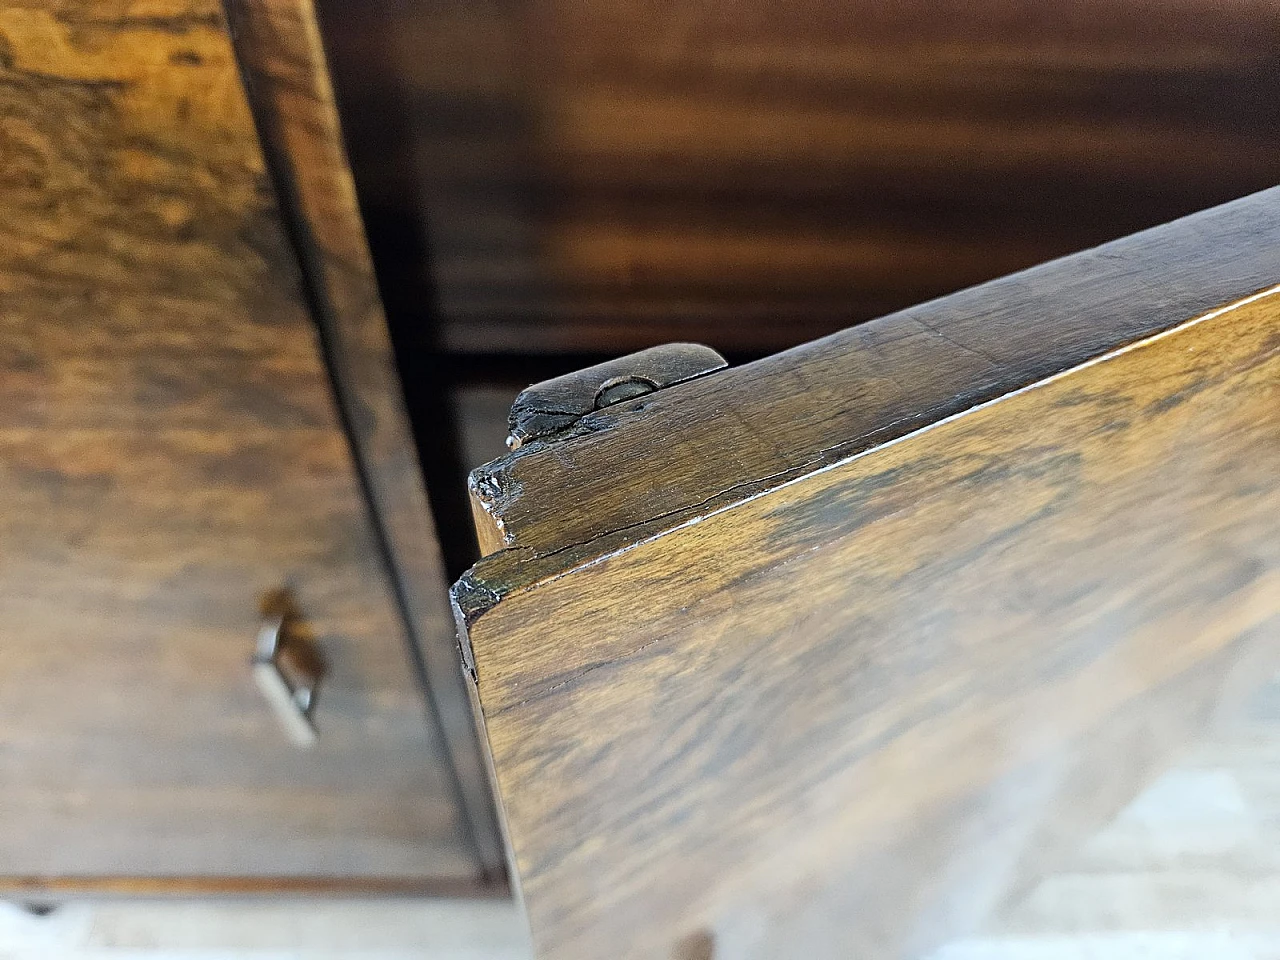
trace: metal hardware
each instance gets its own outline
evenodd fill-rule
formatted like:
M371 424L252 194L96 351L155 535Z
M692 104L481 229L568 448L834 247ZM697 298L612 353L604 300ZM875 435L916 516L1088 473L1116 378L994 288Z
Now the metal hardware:
M530 440L548 437L566 430L591 412L705 375L728 366L726 360L715 350L699 344L675 343L650 348L530 386L515 399L510 412L508 446L513 451Z
M301 748L315 745L318 735L313 718L317 691L325 671L325 663L304 634L301 621L287 593L280 592L268 596L263 604L263 618L257 635L255 651L251 661L254 678L293 742Z

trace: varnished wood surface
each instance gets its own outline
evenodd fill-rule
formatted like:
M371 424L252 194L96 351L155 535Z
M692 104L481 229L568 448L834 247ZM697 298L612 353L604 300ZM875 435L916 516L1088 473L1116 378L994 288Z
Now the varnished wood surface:
M428 720L316 340L218 3L193 0L108 5L32 0L0 9L0 298L0 811L0 873L55 885L78 878L170 876L475 881L482 870L450 780L448 755ZM249 665L262 593L288 586L330 666L315 712L321 740L312 752L293 747L252 682Z
M1120 0L1048 5L1030 0L863 2L734 0L695 6L670 0L546 0L416 3L321 3L354 151L355 167L380 259L395 261L405 299L394 307L424 327L423 341L466 352L625 352L654 343L694 339L727 351L772 351L1270 186L1280 165L1280 119L1273 96L1280 74L1274 37L1280 18L1271 2L1149 4Z
M389 553L398 599L409 623L420 672L445 739L472 837L487 873L496 880L504 869L502 849L468 695L463 685L439 549L371 259L369 254L311 0L232 0L227 7L275 185L287 208L293 240L303 263L304 280L323 333L326 354L383 545Z
M478 509L502 527L493 535L515 549L508 561L561 551L558 563L593 539L617 533L621 543L698 515L997 397L1275 282L1280 263L1280 190L1270 190L1102 247L899 313L772 357L719 373L702 384L677 387L585 417L572 444L530 445L493 464L471 488L482 497ZM635 463L637 451L662 457L663 479L618 465Z
M950 940L983 934L1016 917L1037 880L1070 862L1082 843L1192 748L1243 718L1264 723L1258 694L1280 667L1280 288L1252 258L1258 222L1277 202L1267 195L1190 224L1202 245L1184 248L1166 274L1169 232L1135 239L1113 284L1089 282L1117 261L1099 254L1077 260L1077 284L1048 290L1082 318L1107 301L1114 344L1049 369L1028 356L1033 383L945 411L925 402L912 432L854 448L795 472L758 482L754 457L774 444L767 427L738 443L710 444L716 426L737 420L734 404L698 405L726 372L681 388L686 403L662 414L662 440L612 460L658 488L693 455L673 446L679 436L707 437L700 455L745 484L721 498L670 516L538 559L516 549L485 559L457 590L522 888L541 957L674 957L693 942L720 957L927 957ZM1019 347L1014 320L993 309L1020 285L1010 280L958 299L956 334L994 324ZM744 403L786 396L805 365L800 351L730 396ZM853 423L888 415L876 392L841 401ZM1173 310L1154 335L1133 339L1132 313ZM771 406L779 429L808 409L800 399ZM595 501L599 509L635 496L626 483ZM826 378L813 384L812 404L830 411ZM899 355L882 374L910 376L910 355ZM1229 260L1238 266L1234 286L1216 273ZM919 366L945 370L945 361L921 352ZM562 457L593 437L563 440ZM1049 335L1026 312L1027 334ZM815 354L836 350L839 339L813 345ZM965 320L985 293L988 312ZM862 328L871 339L894 317Z

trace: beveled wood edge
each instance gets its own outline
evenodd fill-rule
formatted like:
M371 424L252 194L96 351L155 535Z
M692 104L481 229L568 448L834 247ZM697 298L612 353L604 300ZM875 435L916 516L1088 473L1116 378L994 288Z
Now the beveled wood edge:
M964 418L1099 365L1178 336L1203 323L1227 315L1246 305L1270 300L1265 309L1274 311L1280 298L1280 283L1220 306L1140 340L1129 343L1013 391L927 424L905 435L777 484L772 484L674 524L665 524L647 537L631 534L602 537L588 545L591 554L574 565L558 564L559 555L514 560L511 568L523 580L500 585L473 576L503 554L484 560L453 589L454 607L472 681L476 680L474 656L469 649L471 631L488 610L513 593L525 592L688 527L717 514L742 507L750 501L776 493L784 487L812 480L815 476L831 471ZM502 690L481 719L481 725L509 709L515 709L564 686L559 675L544 687L521 682L504 693L513 695L507 701ZM489 631L482 635L489 655L500 649L508 637ZM521 880L513 859L511 873L514 891L519 898ZM480 687L472 682L473 695L479 711ZM1176 342L1162 347L1166 355L1177 348ZM494 692L486 687L486 703ZM476 603L475 608L463 609L467 603ZM500 814L505 820L506 812L500 803ZM510 558L519 552L505 551ZM510 653L519 660L518 650Z
M409 640L410 654L429 712L447 752L464 823L479 860L482 883L504 885L507 857L494 809L496 794L483 763L484 742L477 738L465 683L454 650L428 641L424 635L447 620L439 584L442 565L424 479L421 472L350 170L313 0L221 0L270 178L299 262L300 281L317 325L318 340L331 376L338 408ZM290 124L310 139L326 170L297 169L307 158L293 155ZM336 235L345 240L340 249L322 242Z
M49 877L21 875L0 875L0 899L57 901L92 898L247 898L287 896L301 898L400 898L505 899L511 894L506 884L467 879L380 877L353 878L294 876L96 876Z
M766 477L757 482L737 485L724 497L713 502L701 503L677 514L665 514L637 526L604 534L583 543L570 544L549 553L536 555L520 549L501 550L480 560L451 588L451 599L458 629L464 667L474 682L476 669L467 631L487 612L510 595L532 589L756 499L920 435L932 429L1178 333L1190 327L1256 301L1280 295L1280 283L1225 304L1145 338L1121 346L999 396L981 402L844 457L796 474Z
M1191 271L1175 257L1150 263L1153 275L1137 273L1126 280L1137 291L1145 291L1161 309L1152 328L1137 336L1118 333L1081 357L1063 353L1061 362L1049 369L1036 367L1034 376L996 390L972 393L953 409L933 407L920 419L890 423L854 438L826 437L789 469L725 483L717 495L567 542L507 546L483 558L452 587L451 596L465 665L474 680L475 670L468 633L477 620L509 594L522 592L814 474L842 464L890 443L895 443L971 411L995 403L1248 302L1280 292L1280 246L1252 247L1253 260L1219 278L1210 305L1194 299L1162 301L1158 292L1161 272L1186 278ZM1164 245L1174 233L1184 246L1211 250L1230 243L1236 214L1271 217L1266 227L1280 243L1280 187L1097 248L971 289L735 369L761 371L768 375L785 375L807 353L851 349L841 338L927 310L939 310L951 301L1002 295L1005 283L1035 284L1037 277L1069 273L1089 264L1130 257L1144 247ZM510 490L513 465L530 456L554 457L562 462L576 439L612 431L616 438L629 426L625 417L613 419L608 409L590 417L551 444L532 443L475 471L486 479L480 488ZM694 395L733 370L673 388ZM500 503L485 505L487 514L508 520ZM519 496L529 493L522 476L516 483ZM547 504L554 503L558 491L545 490Z
M673 388L640 417L610 410L593 413L551 443L534 442L473 471L471 489L488 495L488 502L475 505L503 531L504 546L480 561L453 588L454 613L467 626L507 594L520 591L720 510L955 416L1106 357L1116 351L1268 291L1280 276L1280 189L1271 189L1206 211L905 310L770 357ZM543 516L552 531L560 491L538 471L616 471L617 454L667 407L681 407L686 430L692 409L706 421L717 412L696 410L701 399L717 391L721 401L733 391L764 393L769 382L790 376L820 356L856 356L863 338L908 322L931 332L958 353L972 351L961 334L948 329L948 312L959 306L960 324L981 323L984 305L994 310L1011 296L1028 297L1027 290L1038 294L1025 309L1023 339L1047 345L1004 379L977 376L955 383L955 402L931 405L919 415L878 423L854 436L809 431L803 454L781 469L743 479L735 462L711 488L715 493L658 512L626 518L625 524L561 526L562 539L521 539L522 526ZM1074 330L1077 342L1067 342L1058 325L1065 314L1091 306L1116 319L1107 329ZM1101 284L1080 284L1080 279L1107 271L1125 297L1115 303L1116 291ZM626 462L650 466L645 454L628 448ZM1060 315L1041 315L1033 307L1054 302ZM1203 280L1188 264L1202 267Z

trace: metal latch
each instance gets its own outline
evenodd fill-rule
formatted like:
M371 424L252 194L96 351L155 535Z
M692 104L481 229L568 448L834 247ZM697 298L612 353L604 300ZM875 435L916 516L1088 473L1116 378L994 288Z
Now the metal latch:
M310 747L317 741L317 732L313 717L317 691L326 669L324 660L314 646L290 594L283 589L267 594L262 603L262 617L251 662L254 677L260 689L277 715L290 739L299 747Z
M690 343L673 343L650 348L532 385L519 394L511 407L507 445L513 451L531 440L550 437L567 429L591 412L705 375L728 366L725 358L707 346Z

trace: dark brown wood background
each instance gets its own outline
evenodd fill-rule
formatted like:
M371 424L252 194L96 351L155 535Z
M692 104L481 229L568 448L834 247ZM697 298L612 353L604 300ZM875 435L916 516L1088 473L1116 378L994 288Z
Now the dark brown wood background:
M341 419L296 257L260 146L221 6L214 0L159 0L144 5L30 0L0 6L0 731L0 889L115 890L409 889L474 893L487 876L445 745L414 676L402 615ZM250 665L263 593L289 587L330 668L315 707L320 742L309 752L293 746L253 682ZM431 595L419 639L451 653L453 631L430 524L417 541L421 591Z
M869 2L725 0L703 5L664 0L324 0L322 18L364 210L392 319L418 348L480 356L612 354L671 339L694 339L740 355L765 353L1272 185L1280 171L1280 11L1270 2L1087 0L1049 4L1031 0Z

